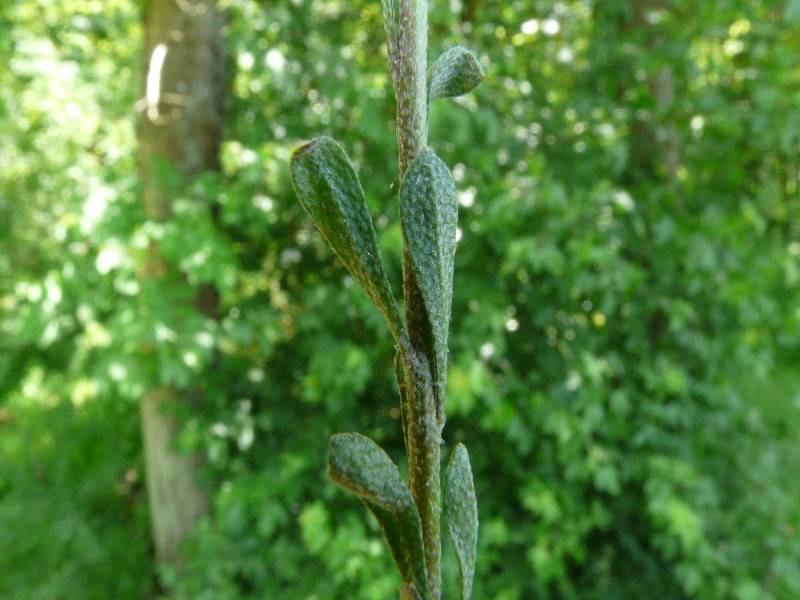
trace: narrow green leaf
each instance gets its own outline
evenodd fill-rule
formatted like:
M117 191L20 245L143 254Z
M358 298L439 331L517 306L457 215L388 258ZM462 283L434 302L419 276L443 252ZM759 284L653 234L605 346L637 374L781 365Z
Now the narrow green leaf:
M371 439L356 433L345 433L332 436L330 441L328 473L331 480L347 490L358 495L373 514L384 533L395 561L405 582L414 585L423 598L427 598L427 585L421 524L418 512L407 485L389 456Z
M384 269L377 242L377 238L361 185L350 161L342 147L330 137L318 137L297 149L291 157L291 173L295 190L302 205L328 243L384 316L395 338L399 341L404 337L402 319Z
M399 600L422 600L416 588L413 584L403 584L400 589Z
M400 196L400 211L404 237L416 280L427 310L433 344L433 374L437 404L439 411L440 425L444 425L445 413L445 398L447 375L448 334L451 312L453 277L457 219L458 214L455 183L447 166L434 152L429 150L420 154L409 167L401 183Z
M459 96L466 94L476 87L484 79L485 73L476 56L469 50L459 45L444 52L431 68L429 74L428 94L430 102L435 99Z
M443 517L454 546L458 561L461 575L461 600L469 600L471 595L475 564L478 529L478 521L477 502L468 453L464 445L459 443L453 452L445 474L443 506Z

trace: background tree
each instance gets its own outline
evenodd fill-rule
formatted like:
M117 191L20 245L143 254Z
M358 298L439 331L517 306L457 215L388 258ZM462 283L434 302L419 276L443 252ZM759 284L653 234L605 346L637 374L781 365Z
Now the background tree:
M141 195L145 216L153 227L154 234L149 241L141 272L143 295L142 318L153 323L155 337L148 346L157 345L175 334L169 322L163 322L164 310L154 314L153 306L166 303L168 310L176 320L198 318L191 313L195 308L204 318L216 320L218 307L217 290L209 282L199 282L192 306L182 294L185 286L171 283L182 274L160 253L158 228L163 227L178 204L193 201L184 196L187 187L198 174L219 168L218 158L223 121L226 55L222 30L223 20L214 0L195 2L175 2L171 0L152 0L146 4L143 82L144 102L140 124L138 160L142 189ZM174 405L191 394L193 402L202 402L202 388L180 392L161 372L160 385L145 392L140 403L150 510L158 559L174 563L178 545L208 511L208 498L196 481L200 464L199 455L178 453L175 448L179 427ZM145 360L156 360L155 350L144 348Z

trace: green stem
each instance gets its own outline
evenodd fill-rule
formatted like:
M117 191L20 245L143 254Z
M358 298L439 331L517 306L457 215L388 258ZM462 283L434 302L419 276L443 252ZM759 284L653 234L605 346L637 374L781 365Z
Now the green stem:
M427 323L426 309L406 250L404 248L403 267L405 308L409 337L408 344L401 348L405 374L404 415L409 468L409 486L421 519L430 600L439 600L441 593L440 478L440 428L437 421L432 372L433 358L431 341L426 339ZM427 0L399 0L399 26L396 40L390 39L390 49L394 42L396 51L392 57L392 72L397 99L397 127L400 173L401 179L411 163L427 146L428 113L427 86Z

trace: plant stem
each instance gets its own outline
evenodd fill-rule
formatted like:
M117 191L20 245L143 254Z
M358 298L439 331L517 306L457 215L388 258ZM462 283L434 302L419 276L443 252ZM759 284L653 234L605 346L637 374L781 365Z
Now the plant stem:
M409 487L421 519L429 593L431 600L439 600L441 584L440 559L441 555L440 524L440 431L436 417L432 378L428 359L424 353L411 347L403 352L407 398L404 412L409 470Z
M404 248L403 262L404 294L409 343L401 348L405 374L406 404L403 408L409 466L409 486L421 519L430 600L439 600L441 594L440 479L440 429L434 395L432 369L433 361L432 346L428 338L427 311L415 277L408 253ZM392 70L397 100L397 127L400 175L402 179L410 163L427 147L428 109L427 82L427 0L399 0L399 27L396 56L392 56Z
M427 0L400 0L398 52L394 82L397 99L397 127L400 174L401 178L412 161L427 146L428 120L427 81Z

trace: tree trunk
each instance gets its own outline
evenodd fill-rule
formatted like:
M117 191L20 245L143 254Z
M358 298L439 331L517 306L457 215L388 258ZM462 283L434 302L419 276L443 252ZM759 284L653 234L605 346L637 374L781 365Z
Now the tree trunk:
M146 217L154 222L169 218L175 188L174 178L164 177L164 164L185 181L203 171L217 169L222 126L226 60L222 32L223 20L213 0L149 0L144 10L145 32L142 116L139 129L138 167L142 186L141 199ZM188 401L188 397L169 387L161 387L145 392L141 404L141 413L148 493L157 561L175 563L178 545L209 510L208 496L197 485L195 475L201 460L199 456L178 453L174 447L179 425L169 409L171 405ZM156 244L152 244L140 273L143 280L167 280L175 277L174 267L163 259ZM217 309L216 295L213 289L199 289L194 307L207 316L214 317Z
M635 123L632 132L632 144L635 162L652 174L672 185L676 183L680 157L680 146L677 127L671 114L675 100L675 76L673 66L661 66L655 73L649 75L646 83L655 108L652 119ZM647 16L649 11L669 10L668 4L663 0L633 0L632 5L632 19L625 29L633 29L642 32L642 50L649 54L657 53L664 42L663 37Z

